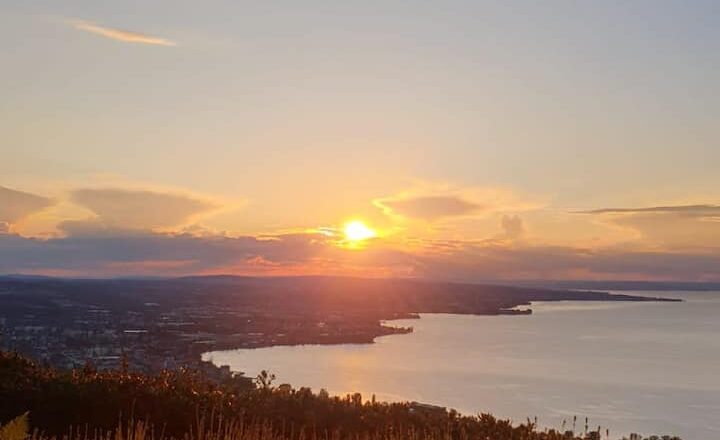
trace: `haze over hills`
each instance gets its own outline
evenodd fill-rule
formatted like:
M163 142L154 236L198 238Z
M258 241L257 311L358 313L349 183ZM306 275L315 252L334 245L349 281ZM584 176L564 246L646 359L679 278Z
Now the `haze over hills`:
M510 281L489 279L483 282L471 283L460 283L446 282L450 284L464 284L494 286L534 288L557 290L594 290L653 291L720 291L720 282L704 281L656 281L634 280L584 280L580 279L560 280L537 280L519 279ZM343 278L352 279L353 277L292 276L253 276L231 275L192 275L176 277L172 276L152 276L148 275L138 276L96 277L63 277L18 273L0 274L0 281L13 280L25 280L29 281L48 280L183 280L194 282L200 282L220 284L228 284L251 283L251 280L281 280L279 279L294 280L326 278ZM407 277L407 281L444 283L443 281L423 280L417 280Z
M603 290L640 291L720 291L720 283L716 282L688 281L653 281L631 280L524 280L519 280L512 283L517 286L557 289Z

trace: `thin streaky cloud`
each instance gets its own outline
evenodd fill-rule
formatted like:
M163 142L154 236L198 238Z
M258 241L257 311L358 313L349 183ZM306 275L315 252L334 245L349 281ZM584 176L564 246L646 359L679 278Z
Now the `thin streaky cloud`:
M577 213L584 214L612 214L616 213L620 214L627 213L631 214L640 213L686 213L693 214L720 213L720 205L704 204L699 205L660 206L653 207L633 208L607 208L581 211L577 211Z
M163 38L126 30L101 26L95 23L86 21L75 21L72 24L75 29L93 33L113 40L131 43L166 46L177 46L176 42Z

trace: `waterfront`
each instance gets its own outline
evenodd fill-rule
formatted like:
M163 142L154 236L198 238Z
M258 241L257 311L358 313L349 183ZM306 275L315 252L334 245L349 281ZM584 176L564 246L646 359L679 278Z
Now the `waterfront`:
M379 337L375 344L315 345L206 353L205 358L251 375L265 368L278 375L278 381L339 394L358 391L368 398L373 394L384 400L414 400L453 407L465 413L488 412L518 421L537 416L541 425L560 427L564 418L571 425L574 414L578 416L578 428L583 429L585 415L590 417L590 429L609 425L613 439L629 432L678 434L687 440L700 440L720 437L720 378L715 374L720 360L720 292L644 292L643 295L681 297L684 303L631 303L575 302L537 303L532 316L469 316L425 313L420 320L393 321L395 325L414 326L414 334Z

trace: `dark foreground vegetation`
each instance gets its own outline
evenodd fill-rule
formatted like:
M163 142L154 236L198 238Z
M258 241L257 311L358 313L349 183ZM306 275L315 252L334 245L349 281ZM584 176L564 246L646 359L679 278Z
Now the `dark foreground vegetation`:
M97 371L90 366L78 370L60 371L43 366L13 353L0 352L0 425L0 440L65 438L71 440L158 440L176 438L199 440L239 440L400 439L569 440L611 438L606 429L578 426L579 435L569 429L576 423L570 420L561 430L539 430L531 420L515 425L487 414L476 416L463 416L452 410L410 403L385 403L363 400L359 394L332 398L325 392L314 394L307 388L293 389L287 385L274 386L272 375L263 374L253 381L241 376L229 378L222 383L210 382L199 373L187 370L165 371L155 375L136 374L126 369L115 371Z

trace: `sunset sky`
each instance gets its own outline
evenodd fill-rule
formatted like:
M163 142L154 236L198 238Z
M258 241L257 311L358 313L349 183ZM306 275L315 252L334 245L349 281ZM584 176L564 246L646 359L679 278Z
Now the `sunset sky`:
M541 2L509 1L368 1L362 2L314 1L40 1L0 2L0 83L0 272L92 276L208 274L338 274L423 277L464 281L538 279L641 279L720 280L720 25L720 1L649 1ZM359 240L349 240L344 228L354 220Z

